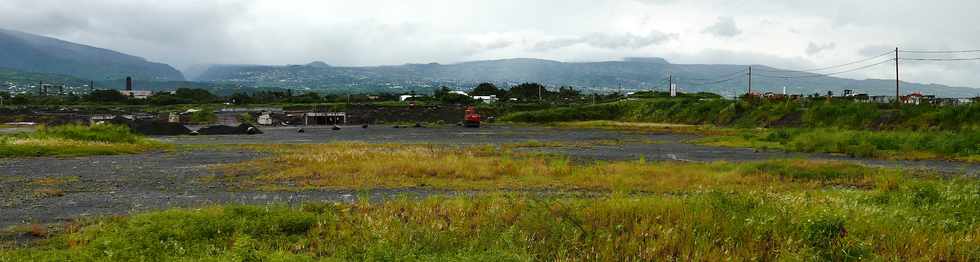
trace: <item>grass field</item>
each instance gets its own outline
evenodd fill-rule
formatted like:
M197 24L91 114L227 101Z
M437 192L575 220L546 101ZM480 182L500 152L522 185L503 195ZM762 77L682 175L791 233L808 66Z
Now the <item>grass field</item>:
M552 123L553 126L564 128L594 128L638 132L691 134L705 136L688 142L702 145L788 151L793 152L828 153L845 154L854 157L885 159L916 160L935 159L971 162L980 162L980 131L966 130L962 131L896 130L853 130L837 128L737 128L702 125L669 124L597 120L587 121Z
M780 129L765 129L743 130L736 134L707 137L694 142L705 145L770 149L800 152L840 153L855 157L914 160L933 159L955 160L972 162L980 159L980 132L918 131L866 131L819 128L811 129L782 128Z
M133 133L126 126L104 125L89 126L73 125L51 127L41 127L36 132L7 135L0 135L0 158L5 157L63 156L107 155L118 154L129 154L168 148L166 145Z
M926 173L866 167L838 162L787 160L746 163L688 163L636 161L614 162L573 162L562 157L521 153L495 147L458 147L423 145L330 144L301 146L254 146L273 155L265 159L218 167L230 181L240 181L246 186L275 185L267 190L325 188L345 189L420 188L485 192L461 196L403 197L376 202L309 203L300 207L227 205L193 209L176 209L135 215L78 221L51 229L33 227L20 230L49 237L29 247L0 249L0 261L196 260L201 261L428 260L530 261L545 260L827 260L980 260L980 183L974 178L947 178Z
M722 190L745 190L760 186L778 191L820 187L826 184L859 187L869 186L873 177L885 170L865 169L855 165L837 162L801 161L778 161L759 164L650 162L644 160L588 163L576 163L564 157L558 156L516 152L504 147L487 146L459 147L423 145L338 143L324 145L250 146L254 149L271 152L273 156L245 162L214 167L228 181L236 182L244 188L262 188L268 190L334 189L423 188L454 190L576 190L674 193L699 189ZM764 172L769 165L785 167L820 179L799 181Z
M980 158L980 104L954 106L908 105L900 107L843 101L801 103L780 101L735 101L682 98L668 99L660 98L582 106L512 113L500 119L507 122L544 123L571 128L602 128L634 131L688 133L713 136L696 142L705 145L770 149L800 152L840 153L852 156L887 159L936 159L969 161L973 162Z

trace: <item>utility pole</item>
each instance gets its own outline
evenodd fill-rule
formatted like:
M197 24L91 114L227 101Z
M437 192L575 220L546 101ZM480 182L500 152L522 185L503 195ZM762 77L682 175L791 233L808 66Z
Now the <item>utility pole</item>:
M752 66L749 66L748 69L748 91L747 95L751 96L752 90Z
M900 105L901 103L900 99L900 95L899 64L899 49L900 48L896 47L895 52L895 73L896 87L896 105Z
M538 85L539 101L540 102L542 102L543 101L542 92L543 85L539 84Z

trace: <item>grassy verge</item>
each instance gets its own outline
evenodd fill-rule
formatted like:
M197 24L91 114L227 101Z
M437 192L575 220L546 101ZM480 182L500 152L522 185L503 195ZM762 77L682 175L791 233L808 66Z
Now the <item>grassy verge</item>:
M822 129L766 129L744 130L735 135L709 137L695 141L695 143L716 146L741 147L804 152L839 153L855 157L916 160L925 159L943 159L975 162L980 159L980 132L904 131L859 131L858 130Z
M168 148L166 145L130 132L128 128L123 126L107 125L86 126L74 125L66 125L54 127L42 127L35 132L0 136L0 157L60 156L108 155L117 154L129 154Z
M299 208L268 206L219 206L197 209L180 209L66 224L62 232L33 247L0 249L0 261L93 261L116 260L270 261L370 260L483 261L597 260L602 261L644 260L801 260L805 261L886 260L968 261L980 259L980 193L977 181L950 181L901 176L874 181L872 188L859 190L835 188L774 193L761 184L752 189L733 191L690 189L686 193L655 196L632 196L615 194L594 198L556 198L512 194L459 197L403 198L374 203L307 204ZM784 166L767 164L756 168L800 179L811 177ZM47 234L44 228L31 227L30 234Z

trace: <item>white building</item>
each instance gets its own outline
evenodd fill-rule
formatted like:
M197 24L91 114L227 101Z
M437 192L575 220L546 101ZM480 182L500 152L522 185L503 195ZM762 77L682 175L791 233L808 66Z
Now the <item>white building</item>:
M492 104L497 102L498 100L497 96L495 95L491 95L487 96L472 96L472 99L483 102L483 103Z
M414 98L419 98L423 96L417 95L401 95L399 99L401 101L406 101L407 99Z

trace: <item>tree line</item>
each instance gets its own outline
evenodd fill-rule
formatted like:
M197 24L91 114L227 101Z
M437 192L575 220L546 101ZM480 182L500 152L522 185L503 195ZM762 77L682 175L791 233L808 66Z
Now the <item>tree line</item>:
M193 88L179 88L170 92L157 92L144 99L138 99L124 95L116 90L94 90L86 94L42 95L32 94L20 94L16 96L6 92L0 92L0 98L4 105L62 105L85 104L130 105L162 105L226 103L233 104L308 103L331 103L344 102L357 103L399 101L401 95L416 95L412 93L341 94L322 94L315 92L305 92L296 94L291 90L282 89L245 92L236 92L223 96L217 95L207 89ZM480 103L472 96L495 96L500 102L533 103L544 102L553 103L572 102L590 100L602 100L622 96L618 94L601 95L595 94L585 94L571 86L560 86L555 90L538 83L524 83L506 88L501 88L491 83L481 83L468 92L467 95L459 94L444 86L434 89L431 96L414 96L408 100L453 104L473 104Z

